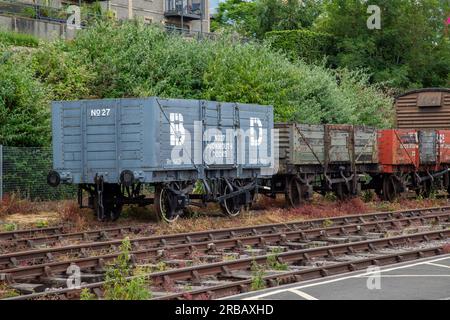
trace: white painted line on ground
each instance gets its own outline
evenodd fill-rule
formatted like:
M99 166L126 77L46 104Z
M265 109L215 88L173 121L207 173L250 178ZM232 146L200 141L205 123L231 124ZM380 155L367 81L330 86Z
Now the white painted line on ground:
M426 263L426 264L438 267L446 268L450 269L450 266L445 265L441 264L439 264L428 262L430 263Z
M294 289L289 289L288 291L297 295L307 300L318 300L318 299L302 291Z
M284 292L287 290L293 289L297 290L310 287L318 286L322 285L341 281L354 278L362 277L379 272L367 272L357 275L353 275L319 282L317 282L310 284L302 285L286 289L280 289L272 291L242 299L243 300L258 300L258 299L277 294ZM410 268L412 267L426 264L445 260L450 259L450 257L446 256L447 257L443 257L416 263L385 269L381 269L380 272L387 272L402 269Z

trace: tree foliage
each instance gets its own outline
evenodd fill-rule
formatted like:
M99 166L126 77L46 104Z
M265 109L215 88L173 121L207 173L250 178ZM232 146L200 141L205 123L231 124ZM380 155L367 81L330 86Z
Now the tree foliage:
M303 59L308 62L313 63L323 61L324 57L334 56L334 38L329 34L310 31L311 30L300 30L273 31L266 33L266 38L274 48L283 50L292 59Z
M333 34L337 39L337 62L339 66L347 67L351 69L366 68L372 73L374 82L384 82L391 87L400 88L414 88L440 86L449 86L450 60L450 43L444 33L444 21L450 10L450 2L440 0L424 0L420 1L400 0L396 1L384 0L373 1L369 4L380 6L381 12L381 30L370 30L367 26L367 20L370 14L367 13L367 3L363 1L335 0L327 0L325 7L326 14L318 20L316 29Z
M327 49L319 55L329 55L329 66L336 68L347 68L351 70L365 69L371 75L370 82L382 84L386 88L392 88L397 92L412 88L450 86L450 43L448 35L444 30L446 20L450 11L450 2L446 0L423 0L419 1L403 0L375 0L370 2L363 0L312 0L308 1L288 0L227 0L219 6L216 26L235 26L237 31L244 35L262 39L267 35L273 39L273 31L304 29L333 35L335 41L335 51L331 56ZM372 30L367 27L367 21L371 14L367 12L369 5L377 5L381 10L381 30ZM282 40L279 33L274 47L283 49L293 56L304 58L304 54L298 54L297 45L286 46L295 34L284 34L289 40Z
M322 5L322 1L318 0L253 0L249 1L243 0L228 0L219 4L218 11L212 26L214 31L220 28L233 26L237 31L246 36L251 36L262 39L266 32L277 30L293 30L301 28L309 28L314 22L321 12Z

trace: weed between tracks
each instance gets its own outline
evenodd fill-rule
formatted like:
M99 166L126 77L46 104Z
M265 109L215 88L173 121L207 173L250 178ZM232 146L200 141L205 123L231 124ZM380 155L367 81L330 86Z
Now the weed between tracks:
M144 276L134 274L131 265L131 259L130 255L131 247L131 241L127 238L123 240L123 241L120 247L121 252L113 264L108 267L105 275L104 296L105 300L146 300L152 297L152 295L148 287L147 280ZM133 278L129 279L127 278L133 276Z
M17 291L8 287L6 284L0 283L0 299L3 299L18 296L21 294Z
M261 290L266 288L266 284L264 278L264 277L266 273L264 266L262 266L256 263L256 261L252 261L251 271L252 273L251 284L250 289L253 291Z

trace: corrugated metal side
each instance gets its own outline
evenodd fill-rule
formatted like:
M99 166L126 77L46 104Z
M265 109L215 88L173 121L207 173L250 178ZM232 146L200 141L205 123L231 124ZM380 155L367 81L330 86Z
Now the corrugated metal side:
M414 128L445 129L450 129L450 93L446 92L440 92L442 95L441 104L440 106L426 107L420 107L418 106L421 95L428 94L434 94L431 92L415 92L398 98L396 99L396 120L397 128L403 129Z

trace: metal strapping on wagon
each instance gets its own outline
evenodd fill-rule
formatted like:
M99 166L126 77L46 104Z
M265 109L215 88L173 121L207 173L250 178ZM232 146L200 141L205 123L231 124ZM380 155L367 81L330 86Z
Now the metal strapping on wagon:
M415 168L417 171L417 165L414 160L413 160L411 156L400 137L399 138L397 130L394 130L395 135L398 140L400 143L402 147L405 151L407 155L411 162L411 163Z
M320 165L324 168L324 166L317 155L316 154L314 150L311 146L308 141L304 135L298 127L297 124L294 124L294 126L300 135L302 139L310 150Z

